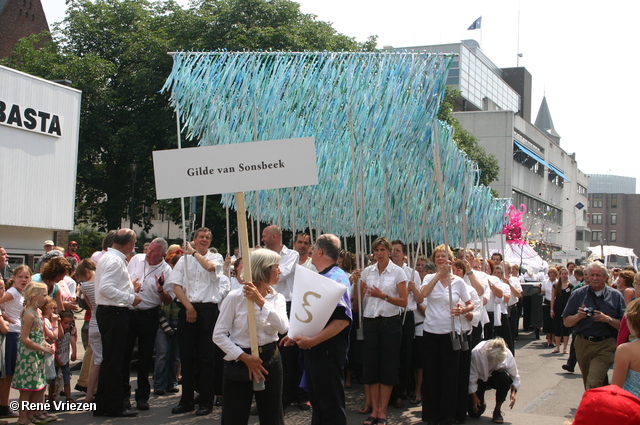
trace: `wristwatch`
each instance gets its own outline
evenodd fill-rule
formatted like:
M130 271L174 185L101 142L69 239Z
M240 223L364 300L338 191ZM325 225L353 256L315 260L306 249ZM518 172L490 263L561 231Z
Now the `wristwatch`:
M390 296L386 295L383 300L387 302L388 302L389 297Z

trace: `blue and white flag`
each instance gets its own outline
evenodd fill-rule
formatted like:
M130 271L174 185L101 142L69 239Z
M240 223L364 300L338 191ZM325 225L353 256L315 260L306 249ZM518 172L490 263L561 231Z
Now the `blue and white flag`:
M478 17L468 28L468 30L470 30L481 29L481 25L482 17Z

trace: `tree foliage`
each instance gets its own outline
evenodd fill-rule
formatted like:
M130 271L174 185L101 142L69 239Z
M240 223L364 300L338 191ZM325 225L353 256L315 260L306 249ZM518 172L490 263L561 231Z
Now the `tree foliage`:
M460 95L460 91L447 85L444 99L440 106L438 115L438 119L452 125L454 129L454 140L457 145L469 158L477 163L480 171L480 183L487 186L498 178L499 170L499 163L496 157L487 153L484 148L479 145L475 136L463 128L460 124L458 120L453 117L452 113L454 109L455 101Z
M329 23L318 21L314 15L301 13L298 3L288 0L195 0L188 9L183 9L173 0L154 2L143 0L69 0L66 19L57 25L53 33L54 41L39 49L35 48L41 37L32 36L20 41L13 55L2 64L47 79L68 79L83 92L82 101L77 179L77 223L90 223L101 230L118 228L129 211L132 182L130 164L137 163L134 201L135 205L134 222L148 229L151 225L150 217L143 206L150 206L156 201L151 151L178 147L174 117L166 96L159 92L171 69L172 61L166 52L184 50L371 50L375 48L375 36L363 44L336 32ZM208 202L208 223L225 216L217 197L216 202ZM197 141L185 141L183 146L193 146ZM169 209L175 202L163 203Z

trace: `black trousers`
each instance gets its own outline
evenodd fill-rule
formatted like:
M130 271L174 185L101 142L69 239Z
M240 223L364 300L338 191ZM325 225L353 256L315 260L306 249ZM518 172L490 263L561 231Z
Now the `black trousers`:
M218 314L218 305L214 303L192 303L197 313L196 321L192 323L187 322L185 306L180 307L178 318L178 330L177 335L181 361L182 387L182 393L180 404L192 407L197 379L197 387L200 397L200 408L213 408L215 366L214 368L214 345L212 337Z
M282 364L280 354L276 352L275 357L266 353L260 355L264 366L268 373L265 377L265 390L253 392L253 382L248 380L242 382L230 379L225 373L223 380L223 403L221 421L221 425L246 425L249 420L252 399L254 395L258 409L259 421L260 425L284 425L284 414L282 402ZM226 362L224 367L227 367L230 362Z
M459 350L458 376L458 380L455 415L455 420L463 423L466 419L468 392L471 361L471 353L472 347L467 351Z
M415 336L415 330L414 311L407 311L402 326L402 336L399 355L400 363L398 374L399 379L398 384L394 386L391 399L402 397L406 392L409 380L409 377L412 371L411 365L412 349ZM401 313L401 318L404 318Z
M326 424L347 425L347 418L345 406L344 379L344 369L348 348L348 341L334 341L330 340L310 349L302 350L309 398L312 405L312 425L322 425Z
M130 379L130 366L135 345L136 339L138 343L137 387L135 393L135 399L144 401L148 400L150 393L149 375L153 364L153 354L159 321L159 307L146 310L129 310L129 330L126 337L125 348L125 355L123 363L122 374L124 385L124 393L125 399L129 398L131 392Z
M510 328L510 324L509 319L507 314L501 314L501 326L494 326L494 312L487 312L489 317L489 322L484 325L484 340L492 339L499 336L505 340L507 346L515 357L515 347Z
M124 364L126 335L128 334L130 315L127 307L116 307L99 305L96 310L96 316L103 347L103 356L99 376L98 390L95 397L96 401L96 411L112 416L121 413L124 409L124 383L122 377L122 369Z
M283 405L296 404L304 403L308 401L308 394L304 389L300 388L300 384L302 377L302 367L300 361L300 351L297 345L287 347L280 347L280 352L282 360L283 374ZM287 317L290 317L291 302L286 302ZM284 338L287 334L279 334L280 339Z
M458 381L458 371L460 350L454 352L449 334L434 334L424 331L423 338L425 358L423 370L423 381L424 391L423 395L422 420L431 423L449 423L453 421L455 416Z
M484 404L484 394L487 389L496 389L496 403L502 403L505 401L511 385L513 381L509 375L504 371L494 371L486 382L478 379L476 394L482 404ZM472 397L469 394L469 417L479 418L481 414L480 412L476 413L473 409Z

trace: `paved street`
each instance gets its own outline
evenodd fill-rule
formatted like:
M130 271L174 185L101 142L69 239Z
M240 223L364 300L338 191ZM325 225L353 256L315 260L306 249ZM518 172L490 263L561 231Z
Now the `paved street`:
M583 392L581 374L569 374L560 369L567 356L554 354L550 354L551 349L546 348L541 340L535 340L532 334L522 334L517 342L516 358L522 382L514 410L504 410L508 403L503 406L505 422L520 425L562 425L566 419L574 415ZM141 412L137 418L121 419L98 417L94 418L90 412L57 412L58 416L67 424L107 424L125 422L154 425L163 424L220 423L221 408L216 406L212 415L197 418L194 414L172 415L171 408L178 404L179 393L158 397L153 395L150 400L151 409L145 412ZM355 382L353 388L347 390L347 406L349 414L349 424L360 425L366 416L355 412L363 402L363 387ZM420 424L420 407L397 409L389 407L389 424ZM294 406L287 408L285 419L286 425L310 424L310 412L303 412ZM493 392L489 392L487 399L487 411L480 420L470 419L466 423L470 425L492 423L489 415L493 407ZM72 389L77 379L79 372L73 372ZM258 424L257 417L252 416L249 424ZM18 392L12 391L12 400L17 400ZM83 395L74 391L74 398L81 399ZM136 387L135 379L131 386Z

